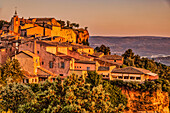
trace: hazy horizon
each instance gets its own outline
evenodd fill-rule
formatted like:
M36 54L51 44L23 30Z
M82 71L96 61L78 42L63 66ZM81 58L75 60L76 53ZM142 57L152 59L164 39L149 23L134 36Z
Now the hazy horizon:
M30 17L53 17L59 20L69 21L79 23L81 27L88 27L89 32L91 36L159 36L170 37L170 5L167 0L88 0L84 1L80 0L0 0L0 19L10 21L11 17L14 15L15 7L17 7L19 17L29 18Z

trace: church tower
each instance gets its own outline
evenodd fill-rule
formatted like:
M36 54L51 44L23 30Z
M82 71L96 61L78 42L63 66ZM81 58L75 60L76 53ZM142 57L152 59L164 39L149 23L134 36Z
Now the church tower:
M9 30L16 32L14 33L19 33L20 20L17 14L17 10L15 10L15 13L11 20L11 29Z

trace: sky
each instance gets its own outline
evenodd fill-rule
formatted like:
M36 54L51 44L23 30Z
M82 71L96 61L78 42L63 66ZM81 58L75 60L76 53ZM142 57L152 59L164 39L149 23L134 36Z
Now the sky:
M30 17L53 17L59 20L63 20L65 21L69 20L71 22L79 23L81 27L88 27L89 32L91 36L170 36L170 4L169 0L0 0L0 19L9 21L14 14L15 8L16 6L19 17L29 18Z

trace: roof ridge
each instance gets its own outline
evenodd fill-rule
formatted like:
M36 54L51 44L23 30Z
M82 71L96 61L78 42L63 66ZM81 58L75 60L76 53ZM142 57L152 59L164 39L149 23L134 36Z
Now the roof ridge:
M55 76L57 74L55 74L48 70L40 66L36 67L43 71L50 74L51 75Z

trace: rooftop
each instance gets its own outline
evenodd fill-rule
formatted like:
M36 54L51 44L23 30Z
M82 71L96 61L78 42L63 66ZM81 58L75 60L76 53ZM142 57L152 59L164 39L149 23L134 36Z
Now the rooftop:
M120 73L133 74L147 74L152 76L156 76L158 74L153 73L150 71L145 69L133 67L126 67L124 68L114 69L113 68L112 73Z
M98 71L109 71L111 69L109 67L101 66L99 68L98 66Z
M120 63L115 62L107 60L108 59L100 58L95 58L95 61L98 61L111 64L113 65L122 66L122 64Z
M37 67L37 75L41 76L45 75L43 76L49 76L50 75L55 76L55 74L48 70L41 67Z
M99 56L105 54L102 52L96 52L92 55L99 57Z
M96 64L96 61L84 61L79 60L75 61L75 63L79 63L90 64Z
M22 51L18 53L23 53L28 55L29 56L33 58L34 57L39 57L39 56L29 51Z

